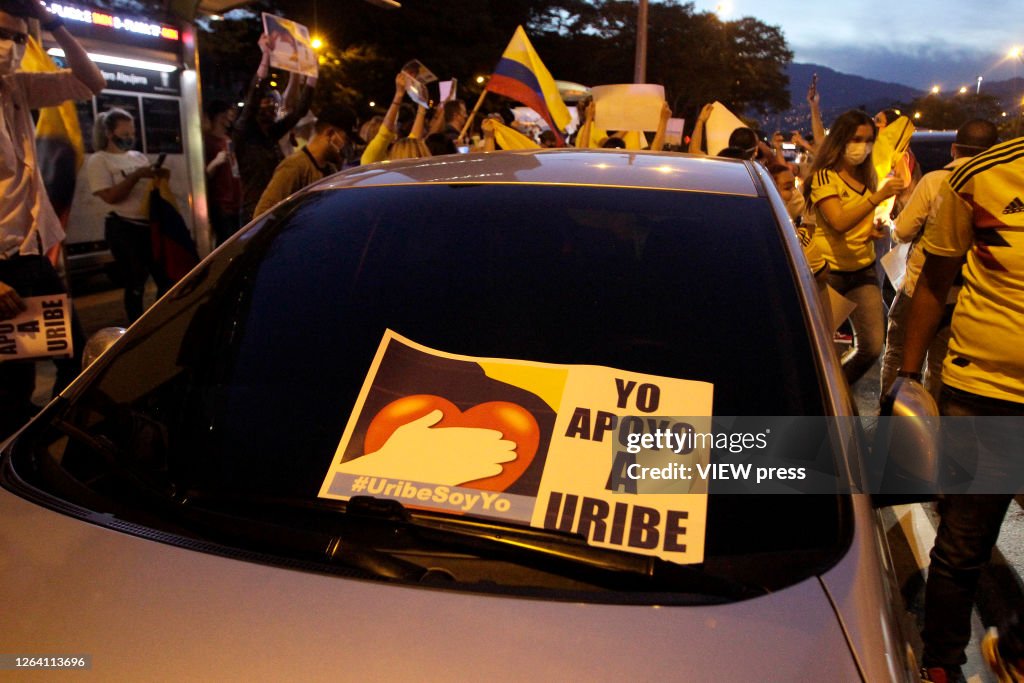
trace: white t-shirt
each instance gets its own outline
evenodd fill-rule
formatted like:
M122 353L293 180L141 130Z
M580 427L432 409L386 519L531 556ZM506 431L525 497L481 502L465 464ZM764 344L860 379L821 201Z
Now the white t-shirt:
M95 193L113 186L122 181L125 177L138 168L151 165L146 156L134 149L121 154L103 151L94 153L86 163L86 175L91 193ZM147 198L153 182L147 178L141 178L134 186L128 196L116 204L109 204L110 209L123 218L139 221L148 221L149 217L145 210Z
M78 100L90 98L93 93L68 70L49 73L18 72L0 77L0 258L14 253L35 254L46 251L64 238L64 231L46 193L36 158L35 124L31 115L31 109L60 105L65 100Z

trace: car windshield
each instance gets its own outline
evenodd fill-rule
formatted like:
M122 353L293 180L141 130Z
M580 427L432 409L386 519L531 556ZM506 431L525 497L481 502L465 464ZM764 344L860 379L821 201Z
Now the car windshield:
M116 353L98 362L92 382L77 385L63 403L51 408L48 421L15 444L14 465L24 479L81 506L163 531L282 556L288 548L262 545L260 539L344 528L366 553L385 549L437 557L457 553L436 536L393 548L378 538L360 536L341 503L318 496L383 337L388 330L432 349L471 357L596 366L712 384L714 415L825 415L823 391L796 282L775 215L765 198L676 191L564 186L421 184L318 191L281 206L217 252L131 330ZM848 501L842 495L715 495L711 486L703 561L691 568L769 590L792 583L831 566L849 542ZM488 585L549 586L549 567L524 579L511 569L514 552L505 548ZM362 506L363 527L399 525L410 535L408 511L373 506ZM471 515L450 515L449 523L467 525ZM197 509L216 513L219 523L196 513ZM565 590L565 575L550 584ZM415 514L435 522L444 515Z

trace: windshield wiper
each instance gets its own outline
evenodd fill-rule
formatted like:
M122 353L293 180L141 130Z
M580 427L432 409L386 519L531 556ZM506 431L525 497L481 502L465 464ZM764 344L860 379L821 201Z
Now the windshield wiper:
M337 508L329 510L328 515L338 515L350 529L359 529L357 547L364 550L377 538L397 539L393 532L406 532L402 539L407 542L410 535L417 540L472 553L481 557L491 557L573 579L602 588L627 592L665 592L721 599L743 599L765 594L767 590L760 586L708 574L695 567L666 562L658 558L592 546L579 534L512 526L501 523L467 517L446 517L409 510L397 500L356 495ZM323 501L312 504L308 501L268 497L234 496L195 491L189 497L192 503L255 505L324 514ZM432 577L431 572L425 571L417 580ZM383 528L392 530L382 535Z

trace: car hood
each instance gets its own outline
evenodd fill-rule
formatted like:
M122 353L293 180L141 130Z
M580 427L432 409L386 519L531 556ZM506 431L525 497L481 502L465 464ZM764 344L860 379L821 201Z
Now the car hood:
M716 680L729 681L778 680L793 681L860 680L839 622L818 579L811 579L777 593L739 603L707 607L677 607L599 605L505 597L341 578L210 555L96 526L37 506L0 488L0 601L4 606L4 647L8 653L43 655L92 655L92 675L108 680L209 678L239 677L268 680L375 679L505 679L544 678Z

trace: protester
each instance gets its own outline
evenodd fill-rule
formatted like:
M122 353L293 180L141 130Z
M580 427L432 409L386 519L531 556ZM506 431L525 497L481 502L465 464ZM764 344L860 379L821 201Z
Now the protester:
M331 173L343 162L343 149L355 135L356 117L349 109L339 106L332 106L320 111L314 126L314 135L307 145L281 162L275 170L271 180L256 206L255 215L260 215L287 197Z
M879 203L903 190L903 182L898 178L890 178L879 188L871 159L871 147L875 137L875 127L870 117L861 111L848 111L838 118L820 148L812 167L810 181L804 186L804 195L815 215L815 242L830 267L828 280L831 287L857 304L850 317L854 343L842 358L844 374L851 386L867 372L881 353L884 337L885 320L873 240L886 238L889 233L875 223L874 212Z
M468 114L465 102L459 99L453 99L445 102L442 109L444 126L442 131L444 135L454 142L457 142L461 135L461 131L468 119Z
M395 92L389 107L374 137L368 141L365 149L361 158L361 164L366 165L387 159L387 151L391 144L398 139L398 115L406 93L406 82L409 77L404 71L400 71L395 77Z
M243 223L251 219L257 204L276 167L285 157L278 143L308 112L315 88L316 78L306 77L296 108L282 118L277 119L281 96L269 86L271 43L265 34L258 41L263 55L245 100L245 105L234 130L233 143L240 170L242 186L242 206L241 219ZM300 78L295 73L289 78Z
M896 242L913 243L906 264L906 273L901 287L889 309L888 326L881 370L880 397L887 395L902 361L905 326L916 284L924 259L924 253L916 244L927 219L936 211L939 187L953 172L977 154L983 152L996 143L998 136L996 126L989 121L974 119L961 126L951 147L952 162L942 169L931 172L922 177L906 205L896 218L892 234ZM950 331L950 324L959 287L953 286L950 291L944 316L935 336L928 349L924 385L938 402L942 386L942 364L946 354Z
M387 157L388 161L395 160L423 158L433 156L424 141L412 136L394 141L389 148Z
M412 77L401 71L395 78L395 95L374 138L367 145L360 160L363 165L379 161L427 157L433 154L423 139L428 109L418 104L416 115L406 137L400 138L398 132L400 126L398 118L406 90L406 82ZM450 143L454 147L450 137L442 133L432 133L433 144L440 147L445 147Z
M875 114L873 120L879 132L891 123L892 123L901 116L900 112L897 109L888 109L882 110Z
M1013 493L1005 488L1017 488L1001 474L1024 450L1024 432L1018 428L1019 420L990 420L976 426L974 416L1024 417L1024 280L1024 211L1016 210L1024 180L1024 138L1017 138L980 153L952 172L940 186L935 217L926 222L920 245L926 255L908 317L902 367L897 374L910 382L919 381L926 351L945 312L948 290L962 271L963 286L952 321L952 333L944 365L940 412L957 420L942 420L945 457L975 463L975 480L1004 487L1001 492L943 495L939 505L941 519L931 556L926 586L923 638L923 680L942 683L959 679L971 633L971 610L982 567L989 561ZM985 643L987 659L1000 650L990 639ZM1019 665L1021 652L1014 655Z
M815 279L819 300L829 325L831 325L831 311L827 288L828 265L813 238L813 226L809 228L803 224L806 207L806 203L802 193L797 190L794 174L788 165L780 164L771 164L766 168L772 176L781 196L786 204L787 212L795 229L809 268Z
M432 156L452 154L456 154L458 151L453 141L442 133L433 133L424 138L424 143L430 152Z
M609 132L596 128L594 123L597 109L594 99L588 98L585 105L583 118L575 139L575 147L580 148L631 149L641 149L645 148L659 151L663 148L668 121L672 113L666 102L662 102L662 108L659 114L659 120L653 142L649 146L645 134L641 131L630 131L624 130Z
M558 146L557 138L552 130L544 130L539 134L538 144L543 148L554 148Z
M148 198L151 186L142 180L154 178L159 174L169 174L168 169L156 169L143 154L135 150L136 130L133 116L122 109L112 109L100 114L96 119L93 138L95 153L90 156L84 168L90 191L108 205L110 210L105 221L105 237L110 247L120 279L124 286L124 307L129 322L134 322L143 313L143 297L145 285L151 274L156 284L158 297L167 291L171 283L154 261L149 221Z
M221 100L213 100L206 107L210 127L204 136L207 186L207 202L210 224L219 245L224 242L239 229L241 218L241 199L242 189L238 164L230 137L237 113L234 107Z
M26 309L23 297L62 293L67 290L47 256L64 239L64 231L47 195L36 158L35 131L31 110L58 105L67 100L84 100L100 93L105 86L104 78L82 47L64 27L62 20L48 11L39 0L0 0L0 321L15 317ZM5 361L0 364L0 441L18 428L37 410L30 400L35 389L35 362ZM43 30L48 31L64 51L70 69L49 73L18 72L28 39L28 19L37 19ZM60 391L69 379L59 372L55 392Z

